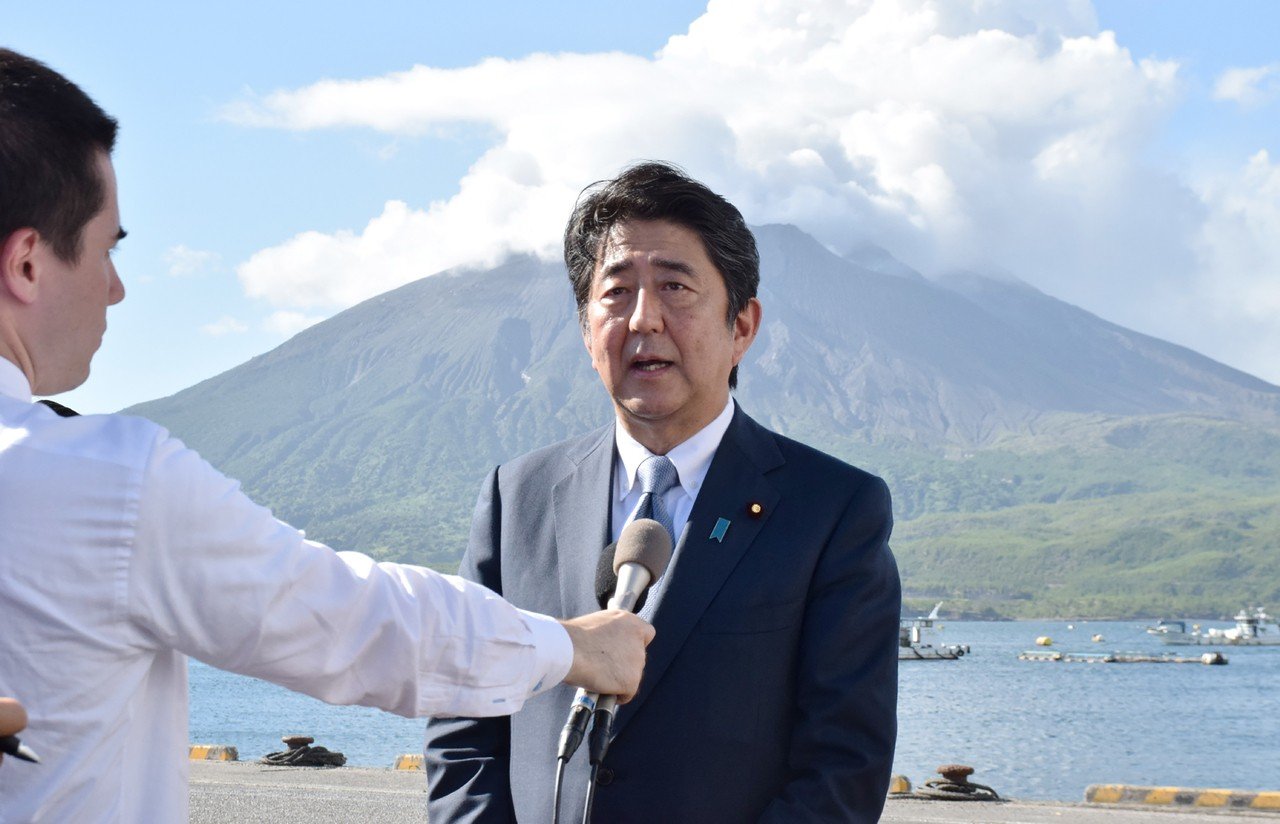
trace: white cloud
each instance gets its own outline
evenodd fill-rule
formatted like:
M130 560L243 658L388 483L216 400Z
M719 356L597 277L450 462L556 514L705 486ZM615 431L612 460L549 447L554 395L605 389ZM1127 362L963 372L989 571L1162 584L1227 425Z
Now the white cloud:
M1280 95L1280 63L1256 67L1227 69L1217 80L1213 94L1214 99L1232 101L1246 107L1258 106Z
M220 337L230 334L240 334L248 331L249 327L241 321L231 316L224 316L218 320L202 326L201 331L205 334L214 337Z
M1227 340L1231 360L1256 373L1276 379L1276 364L1280 364L1280 255L1280 165L1265 150L1258 152L1235 174L1220 176L1203 184L1202 193L1211 210L1198 237L1203 266L1197 295L1206 298L1195 309L1209 314L1214 326L1234 326L1238 333Z
M307 315L300 312L285 310L280 310L271 314L263 323L263 328L269 332L286 337L291 337L301 331L323 320L322 316Z
M186 277L201 274L209 269L218 265L221 257L215 252L192 249L182 244L169 248L163 255L163 259L168 268L169 275L176 277Z
M1147 148L1182 94L1176 62L1138 59L1098 25L1090 3L1077 0L1028 4L1011 0L711 0L706 13L651 58L615 53L536 55L517 60L493 59L455 70L422 66L370 79L332 80L243 100L224 110L223 117L245 125L300 130L362 127L397 137L445 132L461 123L483 126L497 136L448 198L420 206L392 200L360 231L302 234L251 256L236 269L246 291L281 308L329 311L455 264L491 263L512 250L556 256L563 224L581 187L639 158L676 161L739 206L751 223L793 222L838 249L871 239L925 272L957 267L1010 271L1057 296L1147 332L1188 343L1187 324L1197 320L1187 295L1205 287L1205 228L1225 202L1206 198L1183 178L1146 163ZM1221 299L1222 324L1209 335L1229 335L1233 303ZM1280 270L1278 257L1267 259L1252 277Z

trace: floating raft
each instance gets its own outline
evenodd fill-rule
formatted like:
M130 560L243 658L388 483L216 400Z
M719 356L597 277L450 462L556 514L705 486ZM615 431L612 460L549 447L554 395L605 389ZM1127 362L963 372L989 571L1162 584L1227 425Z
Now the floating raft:
M1019 654L1019 660L1097 664L1106 663L1162 663L1224 665L1228 663L1227 658L1217 651L1197 656L1181 656L1173 653L1159 654L1114 652L1106 653L1066 653L1054 651L1030 650Z

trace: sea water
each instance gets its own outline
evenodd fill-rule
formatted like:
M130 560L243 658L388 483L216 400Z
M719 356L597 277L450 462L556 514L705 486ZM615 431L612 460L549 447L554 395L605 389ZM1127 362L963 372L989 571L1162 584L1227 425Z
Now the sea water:
M943 763L965 763L977 770L972 779L1013 798L1078 801L1091 782L1280 790L1280 648L1222 648L1228 665L1125 663L1098 664L1020 661L1018 652L1034 649L1037 636L1050 636L1054 651L1084 653L1126 651L1196 656L1215 648L1164 646L1138 622L1026 622L943 622L930 641L936 644L969 644L971 653L958 661L913 661L900 664L899 734L894 769L919 786ZM191 666L191 742L236 745L243 761L284 749L280 736L299 732L316 737L316 743L345 753L349 765L390 767L398 754L421 752L424 723L360 707L334 707L264 682L227 673L193 662ZM1232 625L1204 621L1205 627Z

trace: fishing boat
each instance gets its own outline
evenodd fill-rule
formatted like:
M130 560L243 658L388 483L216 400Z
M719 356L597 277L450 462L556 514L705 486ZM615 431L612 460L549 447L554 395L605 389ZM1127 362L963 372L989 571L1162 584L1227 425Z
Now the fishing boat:
M1242 610L1235 616L1236 626L1228 629L1212 628L1202 630L1197 624L1193 624L1191 631L1187 632L1187 622L1182 620L1167 621L1161 620L1155 625L1147 628L1147 632L1160 638L1163 643L1171 645L1248 646L1280 646L1280 625L1260 607L1252 611Z
M934 625L938 617L942 602L938 602L928 616L900 619L898 661L919 660L957 660L970 651L969 645L934 645L925 641L926 635L934 631Z

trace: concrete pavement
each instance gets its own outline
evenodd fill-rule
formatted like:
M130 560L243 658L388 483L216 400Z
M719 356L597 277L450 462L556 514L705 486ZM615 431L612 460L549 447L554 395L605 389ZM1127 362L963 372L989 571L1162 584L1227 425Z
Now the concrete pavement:
M296 821L311 824L350 824L354 822L385 822L389 824L425 824L425 779L422 773L351 767L331 769L273 767L245 762L192 761L191 766L191 822L198 824L231 824L235 822ZM1229 822L1280 821L1280 813L1219 810L1186 810L1149 807L1033 802L983 803L890 798L882 820L888 824L1122 824L1225 824Z

